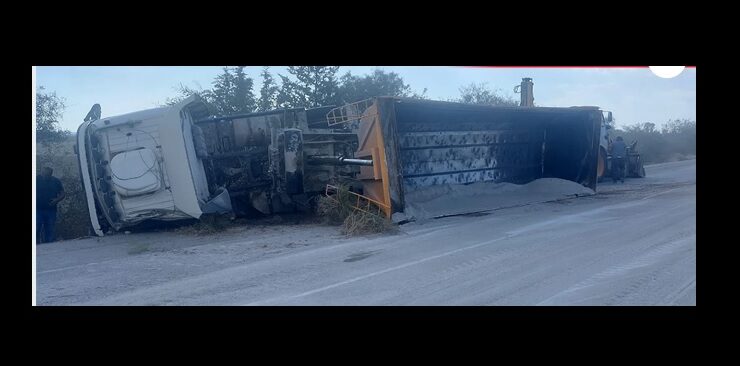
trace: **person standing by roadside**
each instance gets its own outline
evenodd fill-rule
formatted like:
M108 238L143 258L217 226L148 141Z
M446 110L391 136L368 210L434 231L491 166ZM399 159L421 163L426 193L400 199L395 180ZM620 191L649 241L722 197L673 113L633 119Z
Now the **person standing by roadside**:
M37 239L39 243L50 243L55 241L55 227L57 215L57 204L66 197L61 181L57 178L53 176L53 169L49 167L44 167L41 174L36 178L36 225Z
M612 165L612 177L614 184L618 181L624 182L624 168L627 150L626 144L624 142L622 137L618 136L615 142L611 145Z

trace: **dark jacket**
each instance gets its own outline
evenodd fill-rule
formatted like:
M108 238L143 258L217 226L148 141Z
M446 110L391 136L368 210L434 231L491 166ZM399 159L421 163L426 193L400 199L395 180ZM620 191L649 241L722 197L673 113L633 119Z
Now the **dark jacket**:
M36 183L36 208L39 210L56 210L56 203L51 205L50 201L58 197L63 190L62 182L57 178L52 176L52 177L37 176Z
M619 157L623 158L626 157L626 144L622 141L617 140L612 143L612 157Z

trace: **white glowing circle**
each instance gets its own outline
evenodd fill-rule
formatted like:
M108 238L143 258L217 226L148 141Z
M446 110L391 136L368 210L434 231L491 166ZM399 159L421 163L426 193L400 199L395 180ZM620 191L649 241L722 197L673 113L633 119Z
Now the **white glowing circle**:
M678 76L684 70L685 66L649 66L650 70L657 76L663 78L672 78Z

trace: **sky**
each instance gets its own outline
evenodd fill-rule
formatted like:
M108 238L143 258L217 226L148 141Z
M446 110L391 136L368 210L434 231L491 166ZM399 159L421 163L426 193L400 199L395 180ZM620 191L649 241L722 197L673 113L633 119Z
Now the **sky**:
M605 110L612 111L618 127L646 122L653 122L659 127L670 119L696 119L696 68L688 68L676 77L669 79L659 78L647 68L496 68L429 66L341 66L339 76L350 70L355 76L369 73L377 68L398 73L413 90L420 92L426 87L428 97L439 101L459 97L459 87L473 83L484 83L501 94L520 100L512 90L525 77L533 77L535 105L549 107L598 106ZM100 103L103 118L160 106L177 94L176 89L180 84L197 89L210 89L213 78L221 72L222 66L140 66L72 67L40 66L35 69L37 86L43 86L46 92L55 92L64 99L67 107L60 123L61 128L75 132L94 103ZM261 83L259 74L263 66L250 66L245 69L254 80L254 91L258 96ZM279 74L288 75L284 66L273 66L269 68L274 75Z

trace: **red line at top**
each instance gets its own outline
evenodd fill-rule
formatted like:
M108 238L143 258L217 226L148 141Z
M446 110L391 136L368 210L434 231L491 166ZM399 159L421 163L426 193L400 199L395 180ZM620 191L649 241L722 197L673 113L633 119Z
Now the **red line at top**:
M601 66L561 66L543 65L539 66L521 65L498 65L494 66L463 66L461 67L480 68L648 68L651 66L633 66L635 65L627 66L612 66L614 65L606 66L607 65ZM697 68L693 65L691 66L684 66L687 68Z

